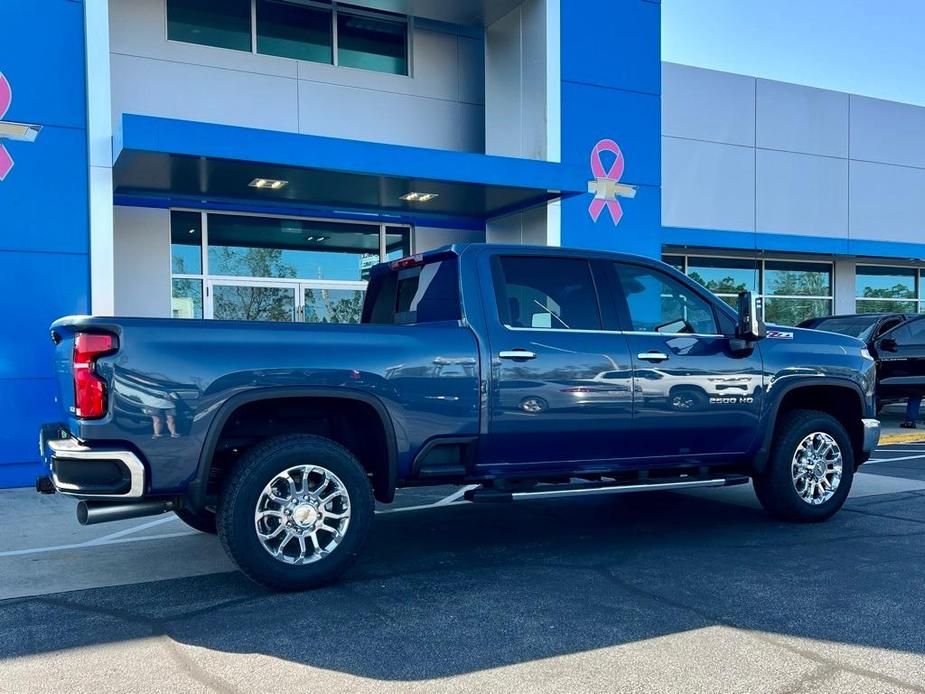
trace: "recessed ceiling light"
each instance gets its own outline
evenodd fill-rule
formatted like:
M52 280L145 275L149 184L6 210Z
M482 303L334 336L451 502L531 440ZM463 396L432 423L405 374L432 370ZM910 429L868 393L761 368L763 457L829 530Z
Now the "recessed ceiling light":
M284 187L288 184L288 181L274 179L256 178L247 185L254 188L265 189L278 190Z
M313 236L307 236L305 240L308 241L314 241L315 239L315 237Z
M188 231L189 234L194 234L196 233L196 229L194 228L190 228Z
M324 236L320 236L318 237L317 237L316 241L321 242L326 241L328 237Z
M427 202L435 198L439 197L439 194L422 192L411 192L400 197L400 200L414 202Z

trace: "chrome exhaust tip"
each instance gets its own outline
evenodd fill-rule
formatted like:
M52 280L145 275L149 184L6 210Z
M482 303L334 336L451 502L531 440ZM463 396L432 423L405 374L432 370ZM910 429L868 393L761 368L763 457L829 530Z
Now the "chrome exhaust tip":
M134 518L161 514L176 509L176 504L173 500L155 499L127 503L103 501L79 501L76 511L77 519L81 525L90 525Z

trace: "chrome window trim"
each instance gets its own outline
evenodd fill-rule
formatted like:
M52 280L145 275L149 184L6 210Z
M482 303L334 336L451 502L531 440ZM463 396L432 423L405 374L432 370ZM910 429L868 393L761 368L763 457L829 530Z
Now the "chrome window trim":
M117 460L123 463L129 471L130 479L130 487L127 493L121 494L103 494L81 493L77 487L60 481L52 468L52 481L57 491L63 494L83 498L115 499L130 498L140 498L144 495L145 473L144 465L133 452L125 450L94 450L78 444L72 439L50 440L47 445L51 449L53 458L71 460Z
M539 332L544 333L567 334L571 333L588 334L628 335L643 336L678 337L723 338L728 336L721 334L683 333L663 333L652 331L632 331L610 330L603 329L599 330L583 329L559 329L527 327L514 327L502 323L502 327L513 332Z

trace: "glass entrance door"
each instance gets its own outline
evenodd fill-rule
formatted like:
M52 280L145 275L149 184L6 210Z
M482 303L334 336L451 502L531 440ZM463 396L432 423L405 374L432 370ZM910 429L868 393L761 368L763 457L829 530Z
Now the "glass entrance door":
M328 323L342 324L360 322L366 287L366 282L291 282L270 280L228 279L210 279L207 284L206 317L221 320L229 320Z
M360 323L362 308L366 288L365 283L303 283L300 287L302 303L300 313L300 318L303 322L312 323Z
M293 322L297 320L300 296L299 285L295 283L264 282L249 280L213 280L208 282L206 309L206 317L222 320L271 321Z

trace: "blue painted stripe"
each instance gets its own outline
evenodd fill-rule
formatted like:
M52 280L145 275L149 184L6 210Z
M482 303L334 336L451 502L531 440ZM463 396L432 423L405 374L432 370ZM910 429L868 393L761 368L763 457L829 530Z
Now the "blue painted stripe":
M662 227L662 241L664 245L759 251L774 251L849 256L863 256L925 260L925 244L858 239L831 238L774 233L671 227Z
M587 172L577 167L569 167L562 163L360 141L129 114L123 114L121 132L114 142L115 161L123 152L140 151L254 162L354 173L524 188L574 195L587 193Z

